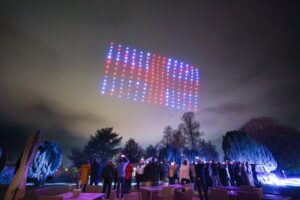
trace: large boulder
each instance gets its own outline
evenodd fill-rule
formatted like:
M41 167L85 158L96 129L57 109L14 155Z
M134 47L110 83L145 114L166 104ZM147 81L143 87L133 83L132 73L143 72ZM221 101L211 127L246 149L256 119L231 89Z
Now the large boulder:
M55 175L54 174L61 165L62 159L62 151L59 145L56 143L48 141L45 141L45 142L41 144L31 165L29 169L28 176L29 178L33 179L35 184L38 185L42 185L46 181L47 177L51 176Z
M231 131L226 133L223 137L222 148L224 152L224 156L225 160L234 161L247 161L251 164L256 164L265 166L265 168L268 172L276 170L277 166L277 163L272 154L262 143L256 141L249 135L243 132L239 131Z

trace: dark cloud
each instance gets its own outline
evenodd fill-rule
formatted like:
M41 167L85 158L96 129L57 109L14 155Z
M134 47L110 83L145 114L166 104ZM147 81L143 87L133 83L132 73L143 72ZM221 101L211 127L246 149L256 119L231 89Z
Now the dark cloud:
M96 117L89 114L77 113L63 109L58 105L53 102L42 100L40 100L28 106L13 112L18 113L18 116L14 116L9 120L7 113L1 113L0 118L0 133L1 143L8 151L11 161L14 161L22 151L29 136L39 129L42 133L43 140L50 140L58 142L62 147L65 157L69 154L70 148L74 146L83 146L87 140L87 138L78 136L72 130L76 124L99 122L100 120ZM64 160L67 165L69 160ZM93 133L85 133L88 135Z
M39 127L40 129L33 125L19 123L14 120L13 122L0 119L0 144L4 147L7 152L8 159L8 163L14 164L18 158L25 147L26 142L30 135L39 130L42 132L42 137L43 141L48 140L57 142L62 148L65 158L70 152L70 148L74 146L81 146L86 140L80 137L74 135L68 131L63 129L57 129L53 128L51 129ZM63 164L70 165L68 159L65 159Z
M203 111L204 113L207 112L210 114L214 114L223 116L224 117L226 115L230 116L235 115L240 115L245 113L246 111L246 106L242 105L241 103L233 102L228 102L230 103L226 103L212 107L205 108Z

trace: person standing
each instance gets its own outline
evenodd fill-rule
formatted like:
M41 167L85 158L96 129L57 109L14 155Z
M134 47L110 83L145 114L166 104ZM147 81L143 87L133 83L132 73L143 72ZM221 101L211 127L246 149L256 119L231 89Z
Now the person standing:
M159 184L160 177L162 176L163 172L162 173L160 165L156 162L154 157L152 157L151 162L147 164L144 170L144 173L148 181L150 181L150 185L153 186L158 186Z
M190 183L190 169L189 164L187 159L185 159L182 164L180 168L180 173L179 177L180 179L180 183L183 184Z
M97 160L96 158L92 158L91 168L90 179L90 185L98 185L100 179L101 171L100 164Z
M191 183L194 183L195 177L195 168L194 167L195 163L193 161L192 164L190 166L190 179Z
M175 162L171 162L171 164L169 166L168 179L169 177L169 185L171 185L175 184L175 174L177 166L176 166Z
M235 165L234 162L231 162L227 161L226 164L227 162L226 168L228 171L230 179L230 184L231 186L235 186L236 185L235 176L235 172L234 174L235 169Z
M243 183L243 185L249 185L250 187L250 183L249 178L247 173L246 168L245 162L242 162L241 167L241 172Z
M107 163L107 165L103 168L102 172L103 184L103 188L102 193L104 193L106 194L106 198L108 198L110 197L111 187L115 172L115 168L112 161L110 159Z
M144 174L145 163L143 159L142 158L139 162L139 163L136 169L136 178L137 186L137 190L139 190L141 182L143 182L143 178Z
M212 177L211 179L212 175L212 171L211 166L209 162L206 162L204 170L205 179L206 181L206 185L209 189L210 186L211 188L213 184L212 183Z
M217 162L213 161L212 162L212 166L211 164L212 170L212 182L214 187L218 187L222 186L221 183L219 175L219 166Z
M245 164L246 172L248 179L248 184L251 186L255 186L253 176L252 169L251 165L247 162Z
M118 177L116 166L115 164L114 167L114 175L113 182L114 180L114 185L113 189L116 190L117 187Z
M199 197L200 200L203 200L203 194L201 193L204 193L204 199L207 200L208 200L208 188L206 183L204 169L205 167L203 161L202 163L200 159L195 163L194 167L195 169L195 182L194 182L196 190L198 191Z
M82 187L82 192L85 192L87 183L88 183L88 181L90 170L90 166L88 162L89 161L84 161L84 162L81 166L79 170L80 180L80 184Z
M133 167L131 163L130 162L126 165L125 172L125 193L127 194L131 192L131 185L132 179Z
M219 175L222 186L228 186L230 185L229 180L229 179L226 168L225 167L225 163L224 163L220 165L219 170Z
M125 171L126 167L129 162L128 158L124 155L123 155L118 158L118 162L116 168L118 180L117 185L117 196L119 199L120 195L122 199L123 198L125 190L125 175L126 175ZM121 192L121 196L120 194Z
M236 184L237 186L244 185L243 179L242 176L241 168L241 164L240 162L236 162L235 164L235 168L233 169L235 169L234 174L236 182Z

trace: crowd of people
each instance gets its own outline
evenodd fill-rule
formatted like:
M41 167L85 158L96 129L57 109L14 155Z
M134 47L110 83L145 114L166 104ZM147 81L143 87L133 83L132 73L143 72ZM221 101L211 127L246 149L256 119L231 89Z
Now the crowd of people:
M98 185L99 181L103 181L103 193L106 193L107 198L109 198L112 187L117 190L117 197L123 198L124 194L131 192L132 182L133 178L135 178L136 184L136 189L140 190L141 183L148 182L150 186L155 186L159 185L160 181L168 182L170 185L175 184L183 184L194 183L194 189L198 191L200 200L204 199L208 199L208 189L211 187L248 185L254 186L258 183L255 170L255 165L251 165L247 162L223 162L223 163L212 161L208 162L204 162L197 158L196 160L191 162L187 159L183 159L182 163L178 164L174 162L168 162L164 160L160 162L154 157L146 161L142 159L134 166L125 155L120 155L114 164L110 159L103 167L98 160L94 158L90 163L87 161L81 166L79 171L80 175L80 184L84 193L89 178L90 182L90 185Z

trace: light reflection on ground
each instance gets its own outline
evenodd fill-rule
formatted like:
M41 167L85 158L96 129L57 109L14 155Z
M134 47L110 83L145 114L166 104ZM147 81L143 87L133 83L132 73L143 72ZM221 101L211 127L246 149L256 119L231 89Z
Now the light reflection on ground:
M282 186L300 186L300 178L280 178L275 175L276 174L271 173L270 174L261 176L258 176L258 180L262 183L267 185Z

